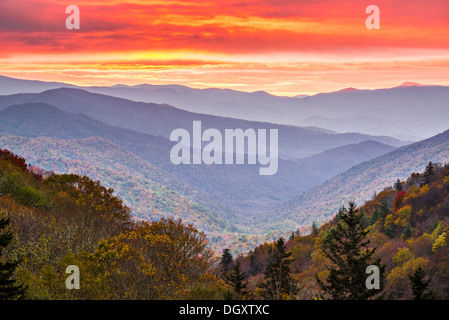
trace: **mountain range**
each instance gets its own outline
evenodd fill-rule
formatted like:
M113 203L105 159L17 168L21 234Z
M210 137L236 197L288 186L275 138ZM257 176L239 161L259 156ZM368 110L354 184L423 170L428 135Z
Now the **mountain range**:
M247 93L218 89L193 89L180 86L123 86L82 88L58 83L46 83L0 77L0 92L8 95L0 96L0 145L28 159L32 165L47 170L85 174L113 188L131 209L136 219L158 219L163 216L179 217L196 225L218 244L227 245L232 241L251 238L252 244L268 239L262 235L287 232L308 226L314 221L327 221L349 198L361 202L368 200L381 187L392 184L398 178L403 179L416 171L422 171L428 161L448 161L449 132L445 132L424 140L412 143L389 136L385 132L414 139L448 127L444 127L447 88L409 83L396 88L376 90L359 90L352 88L338 92L290 98L273 96L263 92ZM172 130L182 128L191 132L193 121L201 121L203 129L277 129L279 133L279 170L274 176L260 176L256 165L174 165L170 160L170 151L175 142L169 140ZM172 105L193 100L192 107ZM327 122L324 128L317 127L320 121ZM402 126L407 128L409 134L403 135ZM227 108L225 102L234 105L233 109ZM379 136L361 132L379 132ZM438 122L426 122L439 117ZM300 128L299 123L310 124ZM233 235L224 240L224 234ZM409 110L405 110L404 103L408 104Z
M442 133L427 139L402 147L373 159L362 162L326 181L300 194L272 212L271 216L275 214L277 219L271 219L270 214L266 214L264 223L266 230L273 229L284 229L298 223L310 222L311 218L317 221L326 221L337 212L342 205L346 205L350 201L354 201L359 205L363 205L365 201L369 200L377 193L381 191L387 186L393 186L397 179L403 180L415 172L423 172L429 162L445 164L449 162L449 129Z
M168 104L187 111L246 120L307 127L311 126L341 133L356 132L378 136L385 135L408 141L416 141L431 137L447 129L449 92L449 86L428 86L413 82L405 82L398 87L371 90L347 88L334 92L289 97L277 96L261 91L253 92L242 92L234 90L213 88L203 89L196 89L178 85L151 85L145 84L132 86L118 85L107 87L79 87L69 84L15 79L6 77L0 77L0 94L7 95L18 93L34 93L57 88L80 88L86 91L93 92L140 102L148 102Z
M0 132L11 135L27 137L52 137L62 139L75 139L93 137L101 137L123 147L168 173L180 178L196 189L207 194L234 211L261 212L281 204L300 192L306 190L316 184L332 177L336 169L329 165L330 170L307 169L308 158L296 161L280 159L278 173L272 176L261 176L255 165L218 165L214 166L174 165L169 156L171 147L175 144L165 137L143 133L124 128L109 125L80 113L76 114L64 111L46 103L37 102L10 106L0 112ZM350 144L365 139L371 140L377 138L357 134L339 135L323 133L292 127L276 126L280 131L280 140L286 134L286 144L280 143L281 147L293 141L293 148L300 148L294 141L294 137L317 144L321 139L321 148L327 144L336 146ZM163 115L146 111L154 116L147 121L160 124L171 115L177 120L176 108L155 105ZM234 124L231 119L208 116L205 122L210 119L219 126L233 128L252 125L262 127L263 123L245 123L241 120ZM359 161L390 151L393 147L377 142L382 147L359 153ZM82 106L89 109L93 115L107 113L104 109L95 110L96 103L85 102L89 99L84 99ZM56 101L50 98L54 94L61 100L60 94L72 89L58 89L42 93L46 100ZM400 143L396 140L380 137L379 140ZM86 93L88 97L99 99L97 94ZM193 119L202 119L200 115L188 114ZM179 125L166 122L166 126L174 128ZM182 109L179 118L187 114ZM133 110L134 116L137 117L139 110ZM115 105L120 108L118 102L123 102L120 98ZM329 159L328 154L324 154L322 158ZM170 115L163 114L166 109ZM321 174L314 174L315 170ZM78 94L80 90L75 89Z

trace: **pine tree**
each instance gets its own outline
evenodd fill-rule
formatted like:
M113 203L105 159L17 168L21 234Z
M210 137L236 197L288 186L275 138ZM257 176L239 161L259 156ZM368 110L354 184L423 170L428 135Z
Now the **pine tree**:
M221 257L220 266L220 271L223 276L224 278L228 272L232 269L233 261L233 257L231 253L229 248L225 248L227 249L223 249L223 253Z
M249 272L251 276L254 276L260 273L263 269L263 267L257 256L256 257L255 252L251 252L250 255Z
M408 276L411 282L413 296L412 300L430 300L436 298L436 292L432 290L427 292L428 287L432 279L426 279L427 271L419 265L413 274Z
M368 231L363 228L361 221L361 215L353 202L350 202L348 210L343 206L338 215L338 222L323 244L323 250L326 257L332 262L332 266L325 266L330 272L325 284L317 277L317 281L324 294L323 298L327 297L338 300L364 300L372 298L380 294L381 290L371 289L367 289L366 284L367 275L366 268L370 265L375 265L379 267L380 275L380 284L382 290L385 271L385 265L380 265L380 258L373 262L373 255L376 248L368 248L370 241L366 239Z
M401 182L399 178L398 178L394 185L394 187L398 192L399 190L399 192L403 190L403 187Z
M0 283L0 300L21 299L25 292L25 288L21 285L16 284L16 280L12 278L15 270L19 263L19 261L2 261L2 257L4 253L4 249L9 245L13 238L12 231L4 231L10 225L10 220L6 218L0 218L0 231L4 230L0 234L0 262Z
M234 292L239 295L244 294L246 289L247 283L248 282L244 282L246 275L242 270L240 266L240 263L237 259L237 261L234 265L229 273L225 278L228 284L229 284L234 287Z
M312 233L314 236L318 236L319 232L319 229L315 220L312 224Z
M297 290L295 282L291 276L290 271L290 263L294 260L290 259L291 253L286 251L285 240L281 237L275 244L275 248L270 261L264 273L264 281L259 286L260 289L264 298L272 300L280 300L288 297L294 294Z
M376 221L383 217L385 217L391 213L391 209L386 200L382 200L380 206L376 207L376 208L373 213L370 220L370 224L372 225L376 223Z
M431 183L435 174L435 169L434 164L430 161L426 167L424 173L423 172L423 177L421 185L421 187L427 184L427 185Z

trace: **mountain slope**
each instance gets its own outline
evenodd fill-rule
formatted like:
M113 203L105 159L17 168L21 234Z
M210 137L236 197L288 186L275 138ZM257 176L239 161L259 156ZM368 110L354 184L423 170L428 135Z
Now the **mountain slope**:
M204 208L193 200L170 188L170 186L175 186L189 196L199 192L169 175L121 147L101 138L95 137L80 139L71 139L67 140L47 137L31 138L18 137L9 135L1 135L0 140L1 146L21 156L26 156L27 161L34 166L57 173L74 173L82 175L86 175L95 180L100 180L105 187L114 189L116 194L132 209L133 216L138 219L151 220L157 220L161 217L181 218L188 223L193 223L211 237L216 236L230 230L238 230L220 217L216 213Z
M173 130L179 128L184 128L190 132L192 131L192 122L198 120L202 122L203 129L214 128L222 132L226 129L279 129L279 156L283 159L294 159L309 156L336 147L368 140L373 140L395 146L402 146L404 142L385 136L373 136L354 133L335 134L320 129L278 125L271 123L267 123L234 119L187 112L168 105L162 105L150 103L141 103L109 96L91 93L78 89L64 88L46 91L42 93L23 96L19 95L0 97L0 110L13 104L30 103L45 103L56 106L65 111L73 113L81 113L110 125L153 135L159 135L168 138Z
M327 150L321 153L306 158L295 160L305 170L311 174L315 175L316 179L323 182L345 171L353 166L363 162L377 157L397 149L398 148L392 146L369 140L356 144L351 144Z
M265 229L290 230L294 229L298 226L310 225L314 220L326 220L338 211L339 206L346 204L349 200L353 200L360 205L365 201L370 199L375 192L379 192L387 185L393 185L397 178L404 179L413 173L423 171L428 162L449 162L449 129L447 131L425 140L399 148L391 152L357 165L329 180L306 191L265 216L264 221ZM276 215L276 221L269 217Z
M252 214L265 211L276 207L297 194L331 177L334 173L330 171L321 170L321 174L317 175L311 170L320 170L316 167L308 168L301 163L280 159L278 172L272 176L261 176L257 165L194 165L174 165L170 159L170 150L174 143L165 138L141 133L127 129L110 126L81 114L74 114L63 111L53 106L43 103L30 103L11 106L0 112L0 131L9 134L30 137L52 137L66 139L77 138L100 137L111 141L123 147L197 189L235 212L245 213L241 219L249 219L248 224L253 224L255 219ZM194 199L203 205L212 210L218 207L211 207L209 201L203 202L202 198ZM182 191L172 184L171 189ZM222 208L218 208L220 212L227 212Z
M3 76L0 75L0 95L9 95L23 93L37 93L53 89L67 87L73 88L77 86L58 82L50 82L31 80L19 79Z
M115 144L124 147L116 154L110 151L111 161L115 161L114 168L120 163L122 167L133 168L133 173L137 173L143 170L147 173L146 177L187 196L219 214L223 212L230 213L226 208L186 183L144 160L136 161L136 156L128 149L151 150L152 160L157 163L170 151L170 143L167 139L139 133L129 130L109 126L81 114L72 114L61 110L53 106L41 103L39 104L28 104L11 106L0 112L0 133L25 137L51 137L61 139L80 139L94 137L101 137L105 145L103 147L100 142L96 143L97 150L108 150L112 140ZM67 155L66 159L80 160L79 156L83 156L82 161L89 161L89 152L81 155L73 151ZM44 150L51 154L65 151L55 145L55 151L50 143ZM27 152L27 158L34 159L34 152ZM126 148L128 156L121 155ZM20 152L24 153L28 149L22 148ZM119 150L118 146L109 149Z
M141 133L126 129L110 126L81 114L74 114L63 111L53 106L42 103L30 103L11 106L0 112L0 132L7 134L29 137L51 137L65 139L99 137L109 140L123 147L181 180L193 186L203 194L208 194L214 199L236 210L255 210L260 211L264 208L274 207L287 200L296 193L305 190L316 182L307 179L307 173L297 169L299 164L289 161L280 160L278 173L273 176L259 176L258 166L252 165L219 165L213 166L173 165L170 160L170 150L173 143L164 138ZM218 210L217 214L229 211L217 205L211 206L211 202L201 198L190 191L192 198L212 210ZM182 191L182 184L163 182L175 190Z

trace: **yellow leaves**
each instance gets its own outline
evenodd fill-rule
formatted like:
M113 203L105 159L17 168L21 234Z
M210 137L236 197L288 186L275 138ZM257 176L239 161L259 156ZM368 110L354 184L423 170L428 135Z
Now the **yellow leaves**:
M426 211L425 212L424 208L421 208L417 213L417 214L419 217L423 217L425 215Z
M392 225L395 221L395 216L392 214L390 214L386 216L384 226L386 229L391 223Z
M419 257L405 262L402 266L399 266L392 269L390 273L387 277L387 282L389 290L391 290L397 293L403 293L410 288L408 275L414 272L419 265L426 270L429 264L429 260L423 257Z
M404 227L410 222L411 217L412 209L410 205L406 205L401 208L395 213L389 214L385 219L384 226L385 228L392 224Z
M448 227L447 223L443 222L444 221L439 221L438 225L432 233L432 237L435 239Z
M395 222L396 225L399 225L403 227L409 223L411 216L412 209L410 205L405 205L405 206L398 210L397 215L398 217Z
M436 252L437 251L444 247L448 246L449 242L449 236L448 232L444 232L440 235L439 235L432 246L432 251Z
M406 198L403 199L408 200L408 198L415 198L418 194L420 192L420 188L419 187L415 185L411 185L408 189Z
M392 259L396 266L401 266L405 263L413 259L414 259L414 255L410 250L409 248L405 247L401 248L399 248L396 254L393 255Z
M426 194L429 190L429 185L425 184L427 185L422 186L420 190L419 191L418 195L421 195L419 196Z

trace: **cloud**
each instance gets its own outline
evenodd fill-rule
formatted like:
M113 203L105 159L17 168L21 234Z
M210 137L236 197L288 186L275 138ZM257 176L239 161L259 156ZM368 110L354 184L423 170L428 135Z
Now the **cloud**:
M253 89L263 83L271 88L270 81L282 83L290 91L294 85L307 83L309 90L314 90L313 80L331 87L336 78L351 79L344 74L352 76L379 65L378 73L388 78L388 69L410 76L403 63L412 61L411 68L419 74L426 74L426 80L438 68L447 72L449 44L449 3L445 0L410 0L403 4L390 0L376 0L381 12L381 30L369 30L365 29L365 4L355 0L328 1L320 0L214 0L199 1L187 0L76 0L81 12L81 30L69 30L65 28L66 8L70 1L48 0L0 0L0 43L3 53L0 57L0 69L11 73L11 65L21 70L28 68L34 72L54 70L61 77L67 77L67 70L75 74L74 69L97 71L102 82L111 79L110 73L105 79L105 71L117 72L128 82L133 83L132 77L141 80L138 75L143 73L155 82L171 78L199 85L207 83L224 84L225 75L230 79L228 84ZM94 74L70 77L71 81L96 81ZM369 81L380 83L373 70ZM296 79L299 72L306 81ZM252 72L257 72L257 78L247 75ZM417 61L424 67L417 68ZM326 80L319 75L326 75Z

